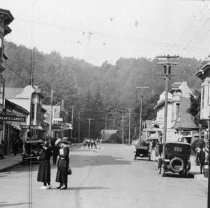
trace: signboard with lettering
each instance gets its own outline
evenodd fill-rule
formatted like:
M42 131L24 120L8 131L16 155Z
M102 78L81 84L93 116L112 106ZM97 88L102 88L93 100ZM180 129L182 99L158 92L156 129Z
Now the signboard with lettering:
M17 116L9 115L0 115L0 121L12 121L21 122L25 122L26 121L26 117Z

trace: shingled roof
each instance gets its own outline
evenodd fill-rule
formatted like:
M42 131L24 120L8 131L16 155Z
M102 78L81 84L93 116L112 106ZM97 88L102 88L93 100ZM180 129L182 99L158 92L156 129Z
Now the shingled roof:
M178 130L185 129L198 129L197 125L196 125L192 116L188 111L189 107L190 109L191 103L190 98L182 97L181 98L180 103L180 107L177 119L174 126L174 129L180 129Z

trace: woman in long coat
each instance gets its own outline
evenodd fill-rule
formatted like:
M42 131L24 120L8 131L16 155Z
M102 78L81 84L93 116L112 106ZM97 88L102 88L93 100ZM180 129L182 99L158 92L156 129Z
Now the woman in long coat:
M58 159L57 168L56 182L58 182L61 184L56 188L63 190L63 189L67 189L68 177L69 159L69 150L68 141L67 137L64 137L61 142L61 146L60 147Z
M52 154L51 148L49 147L49 143L44 141L43 146L39 159L40 162L38 172L37 181L39 182L43 182L44 186L39 188L43 189L50 189L51 187L50 183L51 179L51 173L50 158Z

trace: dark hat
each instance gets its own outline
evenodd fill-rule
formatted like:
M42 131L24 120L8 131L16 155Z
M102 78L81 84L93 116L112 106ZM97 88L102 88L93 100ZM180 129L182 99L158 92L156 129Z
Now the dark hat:
M63 143L68 144L68 138L67 137L63 137L63 140L62 138L61 143Z

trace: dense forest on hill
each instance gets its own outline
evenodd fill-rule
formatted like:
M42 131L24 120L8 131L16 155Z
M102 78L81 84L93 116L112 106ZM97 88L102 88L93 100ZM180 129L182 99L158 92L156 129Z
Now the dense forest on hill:
M71 110L71 106L75 105L74 118L74 127L73 136L77 137L77 129L79 114L80 111L81 137L87 137L88 133L88 118L92 118L91 125L91 136L98 136L100 130L104 128L121 130L121 122L122 114L128 115L128 107L132 107L131 122L132 137L138 136L140 95L136 88L138 86L146 86L150 88L144 91L143 106L143 120L154 118L155 114L153 107L155 106L160 94L164 89L164 78L160 75L162 72L162 67L158 65L157 60L142 58L120 58L115 65L105 62L100 66L95 66L82 60L76 59L72 57L62 57L59 53L54 51L49 54L45 54L39 51L35 47L32 51L24 46L18 46L11 42L6 42L5 47L5 52L8 57L6 65L6 70L4 73L6 81L6 85L12 87L23 87L31 83L31 75L33 75L34 85L38 85L42 90L45 97L44 103L49 105L50 97L50 90L54 89L54 103L60 102L64 98L66 109ZM170 83L177 81L187 81L189 86L194 89L199 88L200 84L200 80L194 75L202 61L190 58L181 58L178 60L179 64L173 67L172 72L173 75ZM127 126L124 131L128 132ZM124 124L128 126L128 121Z

